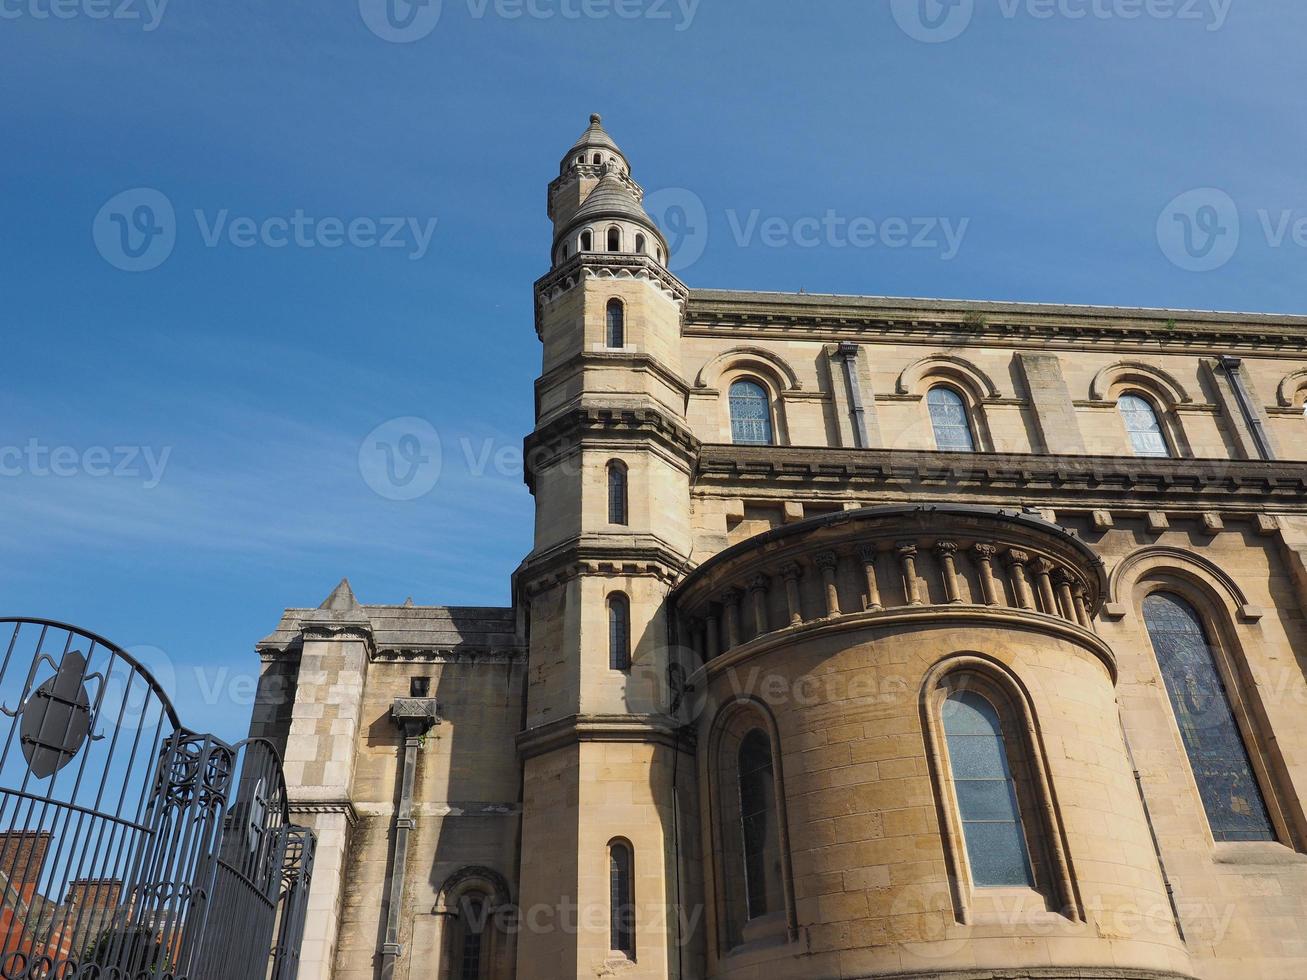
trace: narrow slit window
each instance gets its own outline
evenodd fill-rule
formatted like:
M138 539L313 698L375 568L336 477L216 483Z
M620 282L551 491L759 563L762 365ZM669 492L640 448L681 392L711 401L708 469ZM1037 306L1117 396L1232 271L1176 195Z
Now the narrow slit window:
M1194 607L1180 597L1166 593L1152 593L1143 602L1143 616L1214 838L1219 841L1273 841L1277 839L1258 780L1252 768L1249 753L1216 662L1206 629Z
M626 843L618 841L609 845L610 892L610 949L635 960L635 921L633 853Z
M611 299L607 305L606 312L606 346L611 349L621 349L625 347L625 310L624 305L619 299Z
M593 235L591 231L587 230L582 233L580 240L580 249L583 253L592 251L593 241Z
M962 396L951 388L940 386L928 391L927 403L937 448L942 451L975 452L975 443L966 404Z
M608 601L609 649L610 669L617 671L628 671L631 665L630 614L630 603L625 595L619 593L610 596Z
M607 247L609 252L621 252L621 233L619 229L615 227L608 230L607 237Z
M784 906L782 890L781 848L777 822L777 797L770 739L762 729L754 729L747 734L740 744L739 757L739 785L745 880L748 916L750 920L781 910Z
M1036 886L1017 793L999 714L987 699L974 691L962 690L952 693L943 704L943 725L958 808L973 885L980 888Z
M618 461L613 461L608 464L608 509L609 523L613 525L625 526L629 524L628 505L628 472L626 466Z

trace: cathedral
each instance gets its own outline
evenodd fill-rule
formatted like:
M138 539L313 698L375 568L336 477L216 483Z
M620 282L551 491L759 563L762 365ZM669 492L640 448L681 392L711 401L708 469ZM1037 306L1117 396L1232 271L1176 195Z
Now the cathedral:
M542 354L524 473L536 505L534 545L514 573L511 608L369 604L343 582L316 608L290 608L265 640L252 731L283 750L295 821L316 828L318 847L300 975L305 980L844 980L905 977L996 980L1303 980L1307 967L1307 317L690 289L669 270L669 243L645 209L631 163L595 115L548 187L549 269L534 285L534 323Z

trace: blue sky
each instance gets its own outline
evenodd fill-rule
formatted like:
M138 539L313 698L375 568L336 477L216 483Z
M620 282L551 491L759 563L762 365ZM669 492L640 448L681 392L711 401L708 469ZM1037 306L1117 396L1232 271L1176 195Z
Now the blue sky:
M684 230L681 276L692 286L1304 312L1307 197L1304 182L1307 6L1287 0L954 0L700 0L446 0L436 7L379 9L377 0L336 3L60 0L0 0L0 228L0 313L6 362L0 393L0 610L70 620L135 648L172 683L187 722L235 738L245 729L255 644L288 605L316 604L346 574L364 602L507 603L510 573L530 547L532 505L514 458L530 425L539 349L532 327L532 282L547 269L546 185L591 112L598 110L668 219ZM171 250L151 271L124 271L112 238L135 219L142 188L174 209ZM425 465L417 484L385 476L385 441L395 469ZM1176 252L1187 221L1213 246ZM285 231L298 213L309 248ZM391 218L403 219L388 248L379 245Z

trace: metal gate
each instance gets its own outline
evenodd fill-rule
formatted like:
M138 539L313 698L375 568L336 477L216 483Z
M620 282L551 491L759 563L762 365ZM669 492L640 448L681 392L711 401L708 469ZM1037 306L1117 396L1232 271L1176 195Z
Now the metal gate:
M290 824L281 762L272 744L256 739L234 745L184 729L166 695L151 675L125 651L96 635L53 621L0 619L0 945L0 980L258 980L294 980L313 858L313 834Z

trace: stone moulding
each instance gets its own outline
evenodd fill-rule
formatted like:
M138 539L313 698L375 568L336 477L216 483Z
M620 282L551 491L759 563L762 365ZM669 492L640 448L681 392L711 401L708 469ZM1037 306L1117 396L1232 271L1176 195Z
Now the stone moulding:
M543 310L585 280L598 278L642 280L655 287L670 301L683 310L689 294L687 287L674 275L650 256L624 253L579 253L538 280L535 285L536 305L536 335L543 340Z
M1219 499L1222 512L1240 507L1263 512L1270 498L1278 508L1307 510L1307 468L1300 464L1208 459L1151 459L1110 456L1040 456L1024 454L962 453L884 449L857 450L795 447L754 447L711 444L701 447L696 472L696 489L749 490L819 491L825 487L854 492L946 488L955 492L993 493L1009 500L1016 491L1028 499L1063 499L1085 510L1095 503L1139 502L1141 498L1163 496L1172 510L1178 501L1202 500L1207 510Z
M1103 560L1072 532L1027 512L961 505L908 505L870 508L827 515L771 530L727 549L692 572L671 597L681 634L707 664L758 652L803 633L925 623L1003 621L1071 636L1091 646L1114 675L1112 653L1093 634L1093 618L1101 608L1108 585Z
M657 744L692 752L696 743L692 730L679 727L666 715L574 715L521 731L517 737L517 747L522 758L527 759L582 742L593 742Z

